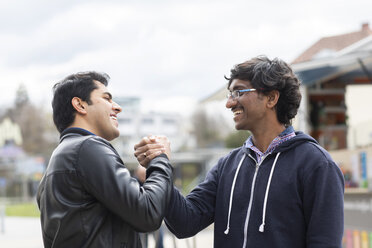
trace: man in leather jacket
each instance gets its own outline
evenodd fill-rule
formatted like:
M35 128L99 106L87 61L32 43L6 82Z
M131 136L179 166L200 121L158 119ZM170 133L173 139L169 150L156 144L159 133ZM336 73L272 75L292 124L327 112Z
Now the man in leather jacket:
M44 246L57 248L90 247L141 247L138 232L149 232L158 229L162 222L169 201L172 188L172 168L168 160L170 153L169 141L164 137L156 137L162 140L162 145L151 144L157 152L146 157L147 153L135 154L143 159L151 160L147 167L146 180L141 187L136 179L131 176L117 152L109 142L119 136L117 114L121 112L121 107L112 100L112 96L106 87L109 79L107 75L94 72L72 74L53 86L54 94L52 105L54 122L61 135L58 147L54 150L45 174L40 183L37 196L37 200L41 214L41 222Z

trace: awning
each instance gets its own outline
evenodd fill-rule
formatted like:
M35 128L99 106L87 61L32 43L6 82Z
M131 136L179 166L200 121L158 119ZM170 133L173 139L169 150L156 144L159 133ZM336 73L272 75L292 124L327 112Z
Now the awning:
M356 53L338 57L330 58L319 60L310 61L292 65L292 67L297 76L298 76L304 85L309 86L321 82L327 81L332 79L338 77L349 75L367 77L367 76L372 74L372 53Z
M319 82L325 81L334 77L337 76L342 69L339 67L326 66L324 67L316 68L312 69L295 72L298 77L304 85L311 85L316 83Z

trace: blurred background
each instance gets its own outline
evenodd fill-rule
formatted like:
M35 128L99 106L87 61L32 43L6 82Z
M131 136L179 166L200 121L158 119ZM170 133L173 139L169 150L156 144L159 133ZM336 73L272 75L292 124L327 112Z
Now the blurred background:
M329 151L344 173L346 185L345 198L345 227L344 246L357 248L372 246L372 205L372 111L369 100L372 94L372 2L367 0L259 1L173 1L125 0L90 1L0 0L0 9L0 247L42 247L39 214L35 201L35 193L53 150L58 144L59 135L54 126L51 113L52 86L72 72L95 70L110 75L109 89L124 111L119 116L120 137L112 142L131 171L138 166L133 155L133 145L147 134L163 134L171 140L176 179L175 183L185 194L203 179L207 171L232 148L242 145L250 133L235 131L231 112L225 108L226 82L224 75L229 76L232 66L259 55L265 55L272 59L278 57L290 63L302 82L301 88L303 97L299 113L293 123L294 127L311 135ZM203 245L212 246L213 233L208 230L185 244L171 239L165 240L165 247L194 247ZM22 237L22 233L34 233Z

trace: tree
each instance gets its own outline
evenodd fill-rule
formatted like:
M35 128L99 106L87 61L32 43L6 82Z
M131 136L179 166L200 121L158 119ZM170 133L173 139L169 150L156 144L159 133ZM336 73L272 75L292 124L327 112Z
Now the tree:
M27 90L25 86L22 83L17 90L13 108L9 108L2 117L1 119L8 117L20 126L23 142L22 147L27 153L35 155L42 155L45 159L49 158L58 141L58 133L53 126L51 115L46 112L42 107L35 106L30 102Z
M247 139L250 135L250 132L245 130L241 130L232 132L226 137L225 142L225 146L228 148L236 148L242 146L243 144Z
M29 103L29 98L26 86L25 85L21 83L16 92L16 94L15 105L16 109L21 108L28 105L30 102Z
M207 110L201 106L198 110L194 112L193 116L193 120L194 134L196 138L197 142L197 146L201 148L220 147L224 147L224 140L226 132L229 128L224 119L219 113L215 113L211 114L213 112Z

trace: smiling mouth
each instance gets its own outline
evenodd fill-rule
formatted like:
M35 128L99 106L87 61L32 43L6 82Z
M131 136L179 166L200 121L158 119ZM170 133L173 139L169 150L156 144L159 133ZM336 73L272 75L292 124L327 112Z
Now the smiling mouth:
M234 117L238 115L243 113L243 111L241 110L237 110L233 112Z
M111 115L110 118L114 120L117 120L117 117L113 115Z

